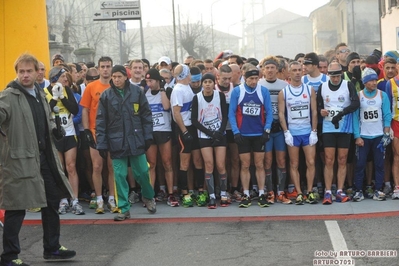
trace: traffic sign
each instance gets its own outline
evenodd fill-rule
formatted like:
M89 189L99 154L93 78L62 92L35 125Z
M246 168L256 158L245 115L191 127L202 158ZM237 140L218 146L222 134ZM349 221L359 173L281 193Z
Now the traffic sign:
M114 9L131 8L139 8L139 1L120 1L116 2L110 1L105 1L101 3L101 9Z
M95 21L110 20L137 20L141 19L141 14L140 9L103 9L103 10L95 12L94 15L93 20Z
M120 20L118 20L117 23L117 30L118 30L122 32L126 33L126 23Z

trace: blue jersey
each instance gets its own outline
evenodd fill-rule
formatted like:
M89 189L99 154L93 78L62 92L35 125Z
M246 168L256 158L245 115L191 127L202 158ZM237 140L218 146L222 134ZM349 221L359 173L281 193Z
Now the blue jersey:
M235 134L240 133L244 136L258 136L262 135L265 129L270 129L273 118L272 113L272 107L269 93L267 89L259 85L254 89L249 87L245 84L242 84L234 88L231 96L229 110L229 120L231 124L233 133Z

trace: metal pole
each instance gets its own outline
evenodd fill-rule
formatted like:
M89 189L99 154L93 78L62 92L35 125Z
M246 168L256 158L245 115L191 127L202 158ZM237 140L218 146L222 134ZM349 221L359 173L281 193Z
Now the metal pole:
M123 31L119 30L119 40L120 46L119 44L120 48L119 46L120 52L120 64L123 65L123 61L121 60L123 60L122 47L122 32ZM120 23L120 19L119 22L116 23Z
M175 14L175 7L174 0L172 0L173 19L173 25L174 41L174 49L175 57L175 61L178 62L177 45L176 27Z
M140 8L140 32L141 44L141 48L142 58L145 58L145 55L144 40L143 28L142 21L141 4L139 0Z

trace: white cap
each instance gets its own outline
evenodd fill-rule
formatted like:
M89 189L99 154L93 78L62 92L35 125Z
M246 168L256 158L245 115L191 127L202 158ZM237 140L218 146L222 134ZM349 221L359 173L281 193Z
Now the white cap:
M170 58L166 56L161 56L163 57L159 58L158 63L159 65L163 62L167 63L169 65L171 64L171 60Z

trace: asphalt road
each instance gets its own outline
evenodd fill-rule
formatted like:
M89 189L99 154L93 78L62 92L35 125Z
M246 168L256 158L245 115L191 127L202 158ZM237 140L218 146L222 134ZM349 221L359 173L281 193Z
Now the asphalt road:
M355 265L372 265L378 266L399 265L397 254L399 250L399 236L397 232L399 216L391 217L339 220L335 221L313 220L306 220L288 221L283 219L278 221L244 221L239 218L232 218L228 221L205 221L197 222L193 219L170 222L135 223L83 224L62 225L61 238L61 244L78 252L74 260L59 263L47 262L42 259L42 230L40 225L24 225L20 234L20 239L22 250L20 258L32 265L44 265L101 266L109 265L113 266L136 265L142 266L216 265L220 266L245 265L251 266L262 265L314 265L314 259L323 259L323 250L327 252L344 248L351 250L392 250L397 253L395 257L387 258L372 258L368 256L343 258L354 260Z

